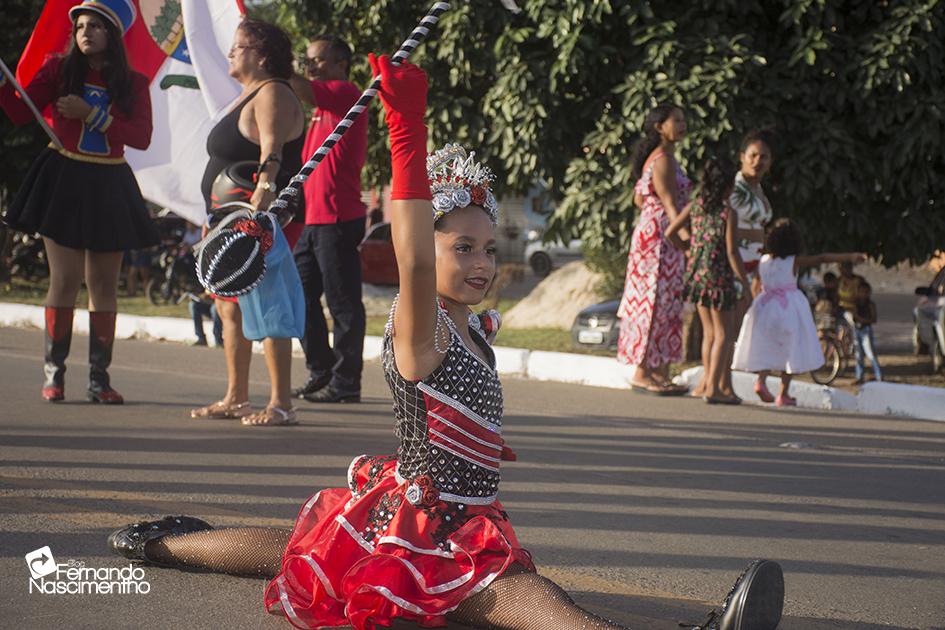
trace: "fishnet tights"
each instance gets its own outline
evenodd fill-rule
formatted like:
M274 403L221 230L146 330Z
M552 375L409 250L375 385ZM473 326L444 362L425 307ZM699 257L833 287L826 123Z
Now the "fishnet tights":
M274 578L281 569L281 559L292 531L285 529L245 527L219 529L174 536L166 536L146 543L145 552L148 559L156 563L188 568L200 569L240 576Z
M457 609L448 615L449 619L463 625L490 630L626 630L621 626L596 616L577 606L564 590L548 579L525 571L518 564L514 564L484 590L462 602ZM243 527L219 529L176 536L166 536L149 542L145 549L146 556L153 562L185 568L201 569L233 575L274 578L281 568L281 559L291 532L283 529Z
M592 614L577 606L564 590L552 581L533 573L528 573L514 565L484 590L462 602L456 610L447 616L451 620L471 627L494 630L627 630L621 626Z

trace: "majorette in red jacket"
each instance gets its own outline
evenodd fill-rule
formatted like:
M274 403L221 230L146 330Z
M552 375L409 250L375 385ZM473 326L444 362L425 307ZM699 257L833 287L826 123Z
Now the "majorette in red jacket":
M123 163L124 145L143 150L149 146L152 132L152 120L149 82L144 75L131 71L133 108L128 115L110 104L105 82L98 71L90 70L85 82L82 98L94 108L85 120L65 118L56 109L55 102L60 96L60 70L63 61L62 57L49 57L25 90L40 111L51 104L52 128L64 146L63 155L76 160L104 163ZM23 125L34 119L27 105L22 101L9 81L4 81L0 91L0 105L15 125Z

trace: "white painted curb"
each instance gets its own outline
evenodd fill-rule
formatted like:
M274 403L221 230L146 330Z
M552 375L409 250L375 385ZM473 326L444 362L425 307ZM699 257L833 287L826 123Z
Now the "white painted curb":
M133 339L149 339L187 343L192 343L195 339L192 321L186 318L151 316L138 316L119 313L116 319L116 338ZM45 325L44 307L31 305L11 303L0 303L0 327L33 327L42 329ZM82 334L89 334L88 310L76 308L74 316L73 331ZM300 357L304 354L298 340L293 339L293 354ZM253 350L258 353L262 353L262 344L255 341ZM365 351L369 350L366 340ZM210 325L206 322L205 328Z
M521 376L525 377L528 373L528 362L531 351L525 349L495 346L493 349L496 359L496 371L502 374Z
M795 380L790 390L801 408L849 411L867 414L945 421L945 389L889 383L867 383L856 396L842 390ZM532 379L628 390L635 368L621 364L614 358L578 354L538 351L498 346L494 348L498 373ZM194 340L192 321L185 318L153 317L118 314L115 335L121 338L153 339L188 343ZM0 327L44 327L44 307L0 302ZM735 371L732 377L736 393L747 402L761 404L753 390L754 374ZM366 336L364 344L364 360L379 359L382 349L382 337ZM691 388L699 381L703 368L699 366L684 371L674 380ZM73 331L88 334L88 311L76 309ZM768 377L768 389L776 393L781 381L776 377ZM298 340L293 340L293 355L303 355ZM253 351L262 352L262 344L256 342Z
M620 364L615 358L576 354L540 351L530 351L527 361L527 377L538 380L555 381L602 387L625 389L629 388L629 380L636 368Z
M818 384L795 380L791 384L790 393L797 401L799 407L811 409L858 411L857 396L845 391ZM735 393L746 402L764 405L758 398L754 391L755 374L737 371L733 371L732 380ZM703 369L700 365L686 370L674 379L681 384L685 384L691 389L695 387L702 375ZM765 382L769 390L776 395L780 388L780 379L770 375Z
M858 411L866 414L889 415L945 421L945 389L883 382L869 382L862 387L858 396Z

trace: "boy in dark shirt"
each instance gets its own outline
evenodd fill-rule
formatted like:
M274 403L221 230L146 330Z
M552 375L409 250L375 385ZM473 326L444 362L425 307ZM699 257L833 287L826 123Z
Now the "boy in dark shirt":
M855 351L856 365L855 370L856 384L862 384L864 380L864 356L870 361L876 382L882 380L881 369L874 349L875 345L872 326L877 320L877 312L875 303L871 299L871 286L864 280L857 285L856 298L852 314L855 326Z

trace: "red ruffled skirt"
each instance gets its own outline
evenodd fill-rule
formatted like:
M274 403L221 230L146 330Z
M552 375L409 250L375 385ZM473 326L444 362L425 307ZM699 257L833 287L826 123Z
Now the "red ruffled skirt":
M302 507L282 561L282 571L265 589L266 610L283 615L297 628L313 628L351 625L357 630L373 630L376 626L389 627L394 618L407 618L424 627L446 626L446 615L467 598L485 588L514 562L534 572L530 553L521 548L503 507L498 501L483 506L434 501L427 506L414 506L405 499L406 483L398 482L395 472L397 458L360 456L353 461L349 473L349 489L330 488L317 493Z

